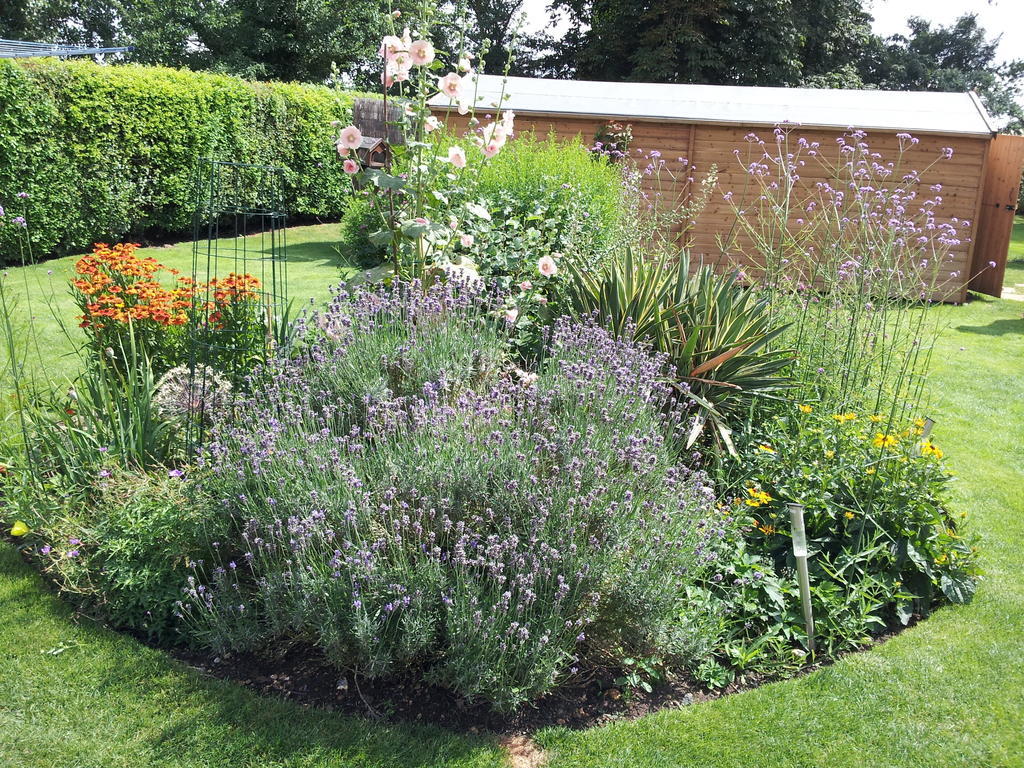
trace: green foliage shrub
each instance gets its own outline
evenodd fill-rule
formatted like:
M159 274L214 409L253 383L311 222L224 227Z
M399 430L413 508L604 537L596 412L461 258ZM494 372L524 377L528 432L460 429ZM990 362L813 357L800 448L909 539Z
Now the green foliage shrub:
M362 268L371 268L377 266L388 258L388 249L386 245L372 243L368 236L382 228L381 216L373 207L374 203L371 198L361 195L355 195L351 199L341 220L341 254L348 264Z
M720 601L726 641L720 649L732 664L742 659L748 667L773 668L795 661L787 649L806 642L793 557L787 501L804 504L817 648L830 655L870 643L873 637L931 611L940 602L966 603L973 597L978 571L975 541L964 529L965 512L955 515L947 508L945 487L951 477L942 463L942 450L923 435L924 420L896 423L881 415L850 412L834 413L815 405L787 403L785 407L738 437L739 457L723 459L727 485L735 490L731 509L737 523L721 545L717 579L707 585Z
M475 218L467 222L467 229L476 239L470 253L483 274L503 278L504 288L523 279L537 277L535 264L543 255L565 255L582 268L597 266L602 252L617 234L620 220L621 175L619 169L605 160L591 155L580 139L561 141L552 136L540 141L532 132L517 136L481 170L476 193L490 209L491 221Z
M0 62L0 200L13 202L20 191L30 196L12 208L32 221L32 246L37 256L83 250L95 242L186 232L191 228L196 189L196 168L199 157L278 165L286 169L286 205L290 213L335 217L343 212L352 186L340 171L332 143L331 120L348 120L354 94L323 87L284 83L249 82L229 76L132 65L102 66L86 61L34 60L22 63ZM0 264L13 262L18 251L13 234L0 227Z
M222 534L216 530L217 518L205 519L203 509L185 494L189 486L182 478L163 469L147 473L125 472L110 463L94 472L91 483L68 495L55 488L47 495L47 509L24 509L19 513L34 524L30 552L40 560L43 570L80 608L101 617L116 627L131 630L159 642L181 641L174 614L191 570L190 563L212 556L211 546Z

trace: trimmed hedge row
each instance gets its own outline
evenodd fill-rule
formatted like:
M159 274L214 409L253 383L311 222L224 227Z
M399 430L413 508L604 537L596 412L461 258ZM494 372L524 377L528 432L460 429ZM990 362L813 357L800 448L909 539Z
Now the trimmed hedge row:
M7 209L7 217L26 215L36 257L79 251L92 243L189 232L194 208L197 160L202 157L278 165L286 168L288 213L335 217L344 211L350 188L331 145L332 120L348 121L354 94L319 86L250 82L229 76L145 66L102 66L91 62L44 60L21 62L0 61L0 204ZM0 265L18 259L15 227L0 225ZM18 192L28 192L28 199L16 197Z

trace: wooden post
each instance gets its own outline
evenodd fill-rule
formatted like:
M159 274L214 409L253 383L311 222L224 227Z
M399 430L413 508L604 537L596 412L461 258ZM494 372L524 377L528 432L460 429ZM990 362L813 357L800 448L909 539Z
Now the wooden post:
M405 140L401 125L402 119L402 107L392 100L386 103L379 99L358 98L353 101L353 123L363 135L385 139L389 145L394 146L405 144Z

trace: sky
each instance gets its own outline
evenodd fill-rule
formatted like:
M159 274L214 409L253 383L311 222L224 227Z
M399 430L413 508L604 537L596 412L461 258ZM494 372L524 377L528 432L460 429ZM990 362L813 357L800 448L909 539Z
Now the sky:
M999 50L1001 59L1024 58L1024 0L870 0L866 4L875 19L874 30L884 36L906 32L906 19L911 16L919 16L939 24L948 24L964 13L973 12L977 14L982 25L991 37L998 33L1003 35ZM532 31L545 27L548 21L546 9L549 0L526 0L524 7L527 18L526 27Z
M931 0L873 0L869 9L875 19L874 31L885 36L907 32L906 19L912 16L919 16L937 24L947 25L965 13L976 13L989 38L1002 34L999 50L1001 60L1024 58L1024 0Z

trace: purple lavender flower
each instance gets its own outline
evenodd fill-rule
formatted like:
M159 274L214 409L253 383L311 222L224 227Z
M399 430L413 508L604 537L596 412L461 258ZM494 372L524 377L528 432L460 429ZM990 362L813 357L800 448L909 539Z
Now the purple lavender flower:
M556 321L543 362L526 388L502 356L495 311L505 301L472 284L395 285L341 289L326 310L299 319L294 347L269 363L253 393L215 425L201 456L200 492L241 531L236 542L222 541L220 566L198 570L182 601L181 615L218 649L310 638L338 663L376 674L397 668L430 665L432 677L467 695L489 698L504 708L539 695L569 671L588 626L613 613L631 617L630 635L642 643L664 617L677 617L687 601L679 585L703 572L697 553L712 530L698 526L715 501L706 477L678 464L673 443L689 416L666 381L667 360L592 323ZM501 665L507 653L517 654L514 668Z

